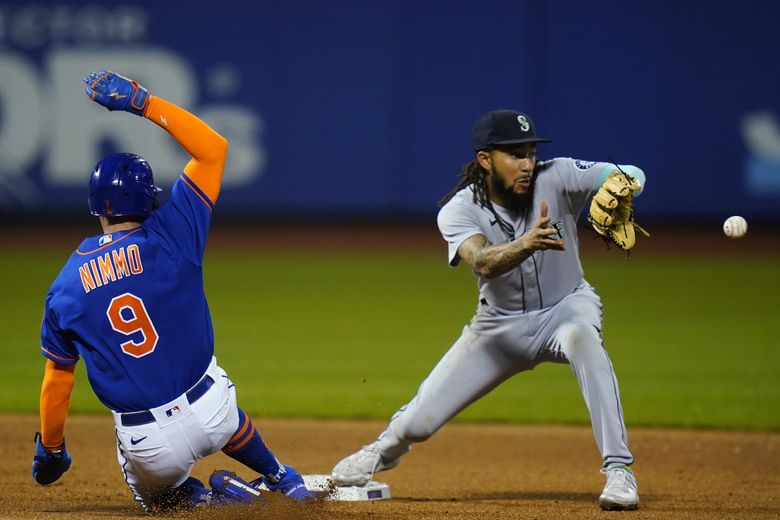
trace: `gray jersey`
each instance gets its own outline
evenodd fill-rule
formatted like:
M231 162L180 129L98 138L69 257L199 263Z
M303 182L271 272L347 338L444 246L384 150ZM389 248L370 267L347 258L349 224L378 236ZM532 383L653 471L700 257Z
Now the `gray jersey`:
M568 158L557 158L539 163L532 209L527 216L519 215L494 203L495 211L515 229L515 237L519 237L528 231L539 217L541 201L545 201L549 208L550 226L557 229L566 246L566 251L549 250L537 251L513 270L491 279L479 277L479 298L502 314L515 314L552 307L585 282L578 252L577 219L585 204L599 188L604 178L605 168L614 168L612 164L580 161ZM491 212L474 201L473 186L468 186L456 194L438 213L438 226L449 247L449 263L454 267L459 261L458 248L467 239L476 234L482 234L494 245L511 240L502 230Z
M632 463L615 374L603 344L600 299L584 279L579 257L576 221L581 211L615 165L560 158L538 164L533 203L526 218L494 204L499 216L513 226L515 238L528 231L539 217L541 201L546 201L551 222L566 245L566 251L551 250L537 251L513 270L492 279L479 277L479 304L472 320L464 327L461 335L422 383L413 399L399 409L375 442L338 463L333 470L333 479L348 485L364 485L376 471L394 467L414 442L423 442L468 406L514 375L532 369L542 362L563 362L571 365L590 413L594 436L606 469L622 467ZM449 263L453 266L459 262L458 249L471 235L482 234L495 245L511 240L498 224L495 215L475 202L473 189L469 186L458 192L440 211L437 222L449 248ZM620 165L622 169L644 183L644 173L636 167Z

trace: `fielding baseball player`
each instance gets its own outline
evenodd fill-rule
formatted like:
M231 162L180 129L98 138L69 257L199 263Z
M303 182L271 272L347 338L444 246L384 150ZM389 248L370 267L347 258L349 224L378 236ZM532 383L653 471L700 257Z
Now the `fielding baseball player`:
M211 317L204 292L202 266L208 228L219 192L228 146L227 141L194 115L168 101L152 95L142 86L113 72L102 71L85 76L87 96L109 110L122 110L146 118L167 131L192 157L173 187L169 203L158 208L157 191L149 164L137 155L123 153L106 157L98 163L89 181L89 210L100 219L103 234L85 239L71 256L47 293L41 336L41 353L47 358L40 400L41 432L35 435L36 450L31 471L38 484L54 483L72 464L64 440L64 427L74 381L74 364L83 357L94 393L114 414L118 461L135 498L148 512L212 502L212 492L190 474L195 461L220 450L262 475L252 485L264 484L270 489L298 499L310 497L299 472L280 463L265 444L249 417L237 405L234 385L216 361Z
M630 200L644 185L645 175L639 168L561 158L538 162L536 144L550 141L537 137L531 118L515 111L499 110L483 114L474 125L472 137L476 158L465 166L458 185L442 200L437 224L448 245L450 266L465 262L478 278L479 294L477 312L458 339L420 386L416 396L396 412L377 440L339 462L331 473L336 485L365 485L376 472L394 468L413 443L425 441L455 415L510 377L546 361L570 363L586 402L607 481L599 502L604 509L635 509L638 505L638 495L615 374L602 340L602 303L593 288L585 281L578 253L577 218L587 201L593 197L589 218L600 233L625 251L635 244Z

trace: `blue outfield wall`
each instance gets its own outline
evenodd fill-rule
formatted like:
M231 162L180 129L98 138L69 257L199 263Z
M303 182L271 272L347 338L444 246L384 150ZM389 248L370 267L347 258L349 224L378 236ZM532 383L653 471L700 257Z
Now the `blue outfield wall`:
M147 157L163 187L170 187L187 158L162 131L129 114L110 114L84 97L80 78L89 70L107 67L138 79L154 93L191 109L231 140L231 149L219 211L226 215L327 217L340 216L434 215L437 199L454 185L460 166L472 158L468 140L473 121L482 111L513 107L533 115L540 133L555 141L541 148L541 157L568 156L589 160L614 159L642 167L648 175L648 188L636 205L644 220L674 216L715 220L735 213L766 221L780 221L780 54L780 1L752 0L727 8L703 1L438 1L278 1L272 2L140 2L0 2L0 214L85 213L85 181L94 164L105 153L128 150Z

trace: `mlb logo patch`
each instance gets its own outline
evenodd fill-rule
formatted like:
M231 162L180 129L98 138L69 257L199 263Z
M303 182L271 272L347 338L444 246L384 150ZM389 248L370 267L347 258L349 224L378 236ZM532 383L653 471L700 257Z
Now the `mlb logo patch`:
M179 413L181 408L177 405L165 411L167 417L171 417Z
M110 233L99 238L99 246L102 246L108 243L112 242L112 236Z

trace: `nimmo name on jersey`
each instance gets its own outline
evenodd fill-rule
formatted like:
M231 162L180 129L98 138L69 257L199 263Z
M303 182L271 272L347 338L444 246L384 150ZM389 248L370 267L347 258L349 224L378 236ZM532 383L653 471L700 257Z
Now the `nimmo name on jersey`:
M126 247L121 247L105 253L82 264L79 268L80 277L85 293L107 284L128 276L140 274L143 270L139 248L137 244L132 244Z

